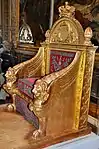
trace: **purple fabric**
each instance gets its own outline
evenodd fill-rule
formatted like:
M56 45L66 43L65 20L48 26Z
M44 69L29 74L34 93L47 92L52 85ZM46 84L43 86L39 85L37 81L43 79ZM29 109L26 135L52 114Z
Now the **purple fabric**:
M25 119L31 123L37 128L38 128L39 124L38 118L37 118L35 114L28 109L28 103L20 97L18 96L16 96L15 103L17 112L19 112Z

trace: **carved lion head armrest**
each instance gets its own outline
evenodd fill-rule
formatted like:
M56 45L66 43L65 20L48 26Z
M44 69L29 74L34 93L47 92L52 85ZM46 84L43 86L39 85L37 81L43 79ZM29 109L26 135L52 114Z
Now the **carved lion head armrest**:
M6 73L5 75L6 77L6 85L3 86L6 86L7 89L11 89L11 88L16 81L20 78L25 78L36 77L36 76L38 77L44 74L44 68L45 70L44 66L43 62L44 64L44 48L41 47L36 55L36 56L31 59L21 63L17 65L12 68L10 67Z
M4 85L4 89L6 86L8 90L10 90L14 83L15 83L17 79L17 75L18 69L16 72L16 68L15 70L13 66L13 68L9 67L8 70L5 75L6 77L6 84Z

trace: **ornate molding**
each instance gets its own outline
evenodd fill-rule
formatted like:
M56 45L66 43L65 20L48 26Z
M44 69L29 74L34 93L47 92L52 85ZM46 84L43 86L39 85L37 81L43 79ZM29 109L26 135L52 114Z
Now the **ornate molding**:
M94 62L95 52L96 48L94 47L93 46L90 40L91 40L92 35L92 31L90 27L89 27L85 30L84 37L85 35L85 40L84 44L88 46L86 50L86 57L85 70L84 77L83 88L82 93L81 108L80 115L79 128L85 127L87 126L88 114L89 108L90 96L91 86L92 80L93 70Z
M86 58L86 64L85 69L84 80L83 85L82 96L81 105L80 116L79 127L80 129L84 127L87 127L88 115L89 108L90 96L91 87L93 70L94 60L95 52L95 48L93 47L89 47L89 49L87 49Z
M85 67L86 52L87 51L83 51L80 58L79 69L77 79L76 83L77 81L77 86L76 87L77 89L75 93L76 97L75 108L74 120L75 119L73 127L74 127L75 130L75 128L78 129L79 125L79 121L80 111L81 99L83 84L83 78Z

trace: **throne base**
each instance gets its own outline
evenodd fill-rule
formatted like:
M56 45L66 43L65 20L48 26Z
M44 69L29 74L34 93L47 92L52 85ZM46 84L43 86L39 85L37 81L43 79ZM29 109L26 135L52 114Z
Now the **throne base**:
M77 131L73 130L66 132L59 134L61 135L55 136L55 135L51 137L52 136L47 136L37 139L33 139L33 135L32 137L33 132L35 129L32 125L25 120L24 119L22 116L14 112L15 113L4 112L6 108L5 104L4 106L0 106L0 115L1 113L0 120L0 138L3 138L0 141L0 146L2 146L2 148L6 149L7 145L9 149L12 148L19 149L36 149L47 148L49 146L69 140L73 139L78 137L85 136L91 133L91 129L89 127L84 129L79 130Z
M79 130L79 131L72 130L70 133L70 131L62 133L61 135L50 137L51 136L47 137L43 137L42 139L32 140L34 139L29 139L30 144L29 142L30 145L31 143L31 148L29 149L36 149L47 148L49 146L59 143L70 140L76 138L85 136L91 133L91 129L92 128L88 127L87 128Z

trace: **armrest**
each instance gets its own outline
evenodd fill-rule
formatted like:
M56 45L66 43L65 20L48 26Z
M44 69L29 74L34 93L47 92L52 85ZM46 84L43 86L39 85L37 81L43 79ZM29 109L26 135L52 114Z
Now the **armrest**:
M51 92L50 91L51 88L51 91L55 92L55 96L56 94L60 94L58 93L65 88L66 90L70 85L77 77L78 72L79 68L79 64L81 56L81 53L79 52L77 52L75 57L72 63L67 67L57 72L55 72L43 77L42 79L37 80L34 86L34 89L32 91L34 94L34 98L33 103L30 107L31 110L34 111L35 111L35 113L39 110L41 110L44 104L44 103L48 103L45 101L48 101L50 97L49 97ZM57 92L55 91L60 90ZM76 67L76 71L75 69ZM74 72L74 76L73 74Z
M12 86L17 80L17 79L21 78L32 77L36 77L43 76L45 72L44 65L44 49L45 48L41 47L36 55L37 56L35 56L31 59L17 65L12 68L10 67L6 73L5 75L6 77L6 85L8 89L9 87L9 90Z

